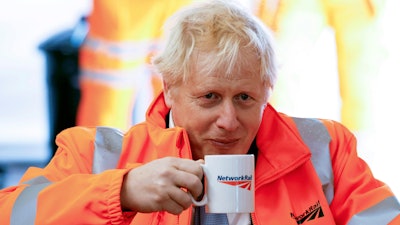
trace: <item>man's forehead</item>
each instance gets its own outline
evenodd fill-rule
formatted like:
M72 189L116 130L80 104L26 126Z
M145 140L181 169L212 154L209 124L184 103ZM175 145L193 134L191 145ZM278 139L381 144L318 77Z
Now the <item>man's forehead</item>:
M237 57L235 59L231 59L225 56L220 55L212 53L208 53L198 54L196 58L195 56L192 61L192 66L193 72L204 73L216 76L233 77L244 74L251 75L255 75L259 76L260 73L261 61L256 52L252 52L251 54L242 52L239 52Z

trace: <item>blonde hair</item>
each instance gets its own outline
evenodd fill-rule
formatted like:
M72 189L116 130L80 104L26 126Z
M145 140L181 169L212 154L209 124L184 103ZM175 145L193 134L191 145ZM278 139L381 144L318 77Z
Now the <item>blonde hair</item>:
M166 43L163 50L152 61L157 71L162 75L163 79L168 85L172 86L186 81L190 75L194 67L194 63L201 63L201 73L210 73L218 71L224 71L224 76L231 76L235 69L242 66L256 68L262 80L267 87L273 88L276 78L276 60L271 37L268 30L255 16L233 0L216 0L206 1L202 0L182 9L176 13L168 20L165 27L168 33ZM197 54L205 54L209 57L201 57L205 61L197 62ZM256 59L256 65L251 60L248 58Z

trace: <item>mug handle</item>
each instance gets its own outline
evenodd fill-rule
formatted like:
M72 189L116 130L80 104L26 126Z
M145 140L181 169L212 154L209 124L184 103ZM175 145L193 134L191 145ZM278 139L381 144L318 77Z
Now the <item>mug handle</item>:
M190 192L188 192L189 195L191 199L193 204L196 206L203 206L207 204L208 202L208 200L207 193L204 193L203 198L199 201L198 201L195 199L194 198ZM205 166L204 164L200 164L203 170L203 173L205 177Z
M208 202L207 194L204 194L203 198L199 201L195 200L193 196L189 193L188 193L191 199L193 204L196 206L203 206L207 204Z

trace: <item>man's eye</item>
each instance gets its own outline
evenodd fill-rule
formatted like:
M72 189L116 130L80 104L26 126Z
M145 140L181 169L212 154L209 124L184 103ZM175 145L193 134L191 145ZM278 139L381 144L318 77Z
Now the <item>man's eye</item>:
M245 94L240 94L239 98L240 96L240 100L248 100L250 98L249 95Z
M214 96L214 94L213 93L209 93L204 96L204 97L208 99L212 99Z

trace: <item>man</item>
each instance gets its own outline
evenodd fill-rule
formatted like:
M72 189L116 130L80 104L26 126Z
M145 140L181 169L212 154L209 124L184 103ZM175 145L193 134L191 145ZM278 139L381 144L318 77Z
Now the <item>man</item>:
M0 224L195 224L208 224L214 215L201 213L203 209L192 205L188 192L199 197L203 191L201 162L205 154L242 154L251 153L256 155L255 188L255 212L250 214L214 214L220 217L217 224L372 224L400 224L400 205L387 186L374 178L364 161L357 157L354 136L343 126L333 121L312 119L292 118L277 112L267 103L275 82L276 65L270 38L264 26L241 6L229 1L214 0L209 2L200 2L177 13L170 21L170 31L165 48L153 61L155 67L162 74L164 85L163 93L159 95L148 109L146 122L133 126L127 133L123 134L114 129L105 127L77 127L65 130L57 137L58 151L50 163L44 169L30 168L22 178L20 185L4 189L0 194Z

